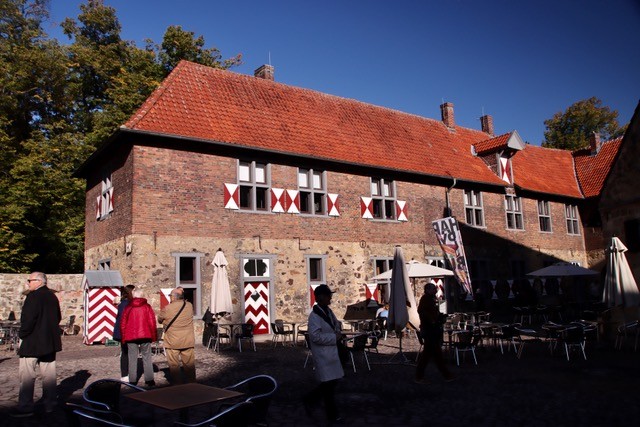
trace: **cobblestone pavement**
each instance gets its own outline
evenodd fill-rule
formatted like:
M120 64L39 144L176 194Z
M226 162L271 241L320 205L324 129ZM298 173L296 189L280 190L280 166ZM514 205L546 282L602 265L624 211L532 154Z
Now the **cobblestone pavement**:
M628 348L618 351L610 345L591 343L587 346L588 361L576 353L568 362L559 348L551 355L545 342L535 342L526 344L521 359L517 359L513 351L503 353L489 346L477 350L478 366L474 364L470 353L459 367L455 366L455 357L449 356L449 362L459 380L446 384L431 364L427 369L428 385L413 383L414 366L410 364L388 364L388 360L398 352L398 340L390 338L379 345L380 355L371 354L372 370L367 370L363 360L356 359L356 374L349 366L336 391L345 426L447 426L462 425L485 426L622 426L636 424L640 414L638 385L640 378L640 353ZM269 421L270 426L327 426L321 407L311 419L306 414L301 405L301 396L316 384L311 366L302 369L307 351L303 346L271 348L270 343L258 343L258 352L229 349L216 353L199 345L196 349L198 382L224 387L252 375L263 373L274 376L280 385L270 406ZM59 402L80 400L82 391L87 384L102 378L118 378L118 347L84 346L79 336L65 336L63 340L63 352L58 355L57 364ZM14 352L0 350L0 425L33 426L65 426L66 422L63 410L59 408L51 415L45 415L40 404L34 417L15 420L8 417L8 412L14 408L18 392L17 370L18 360ZM177 414L154 409L123 398L123 412L153 417L155 425L171 425ZM153 356L157 387L166 387L166 362L162 354ZM403 346L407 357L414 361L418 345L414 339L404 339ZM197 410L191 414L191 422L207 418ZM36 399L41 391L39 380L36 384Z

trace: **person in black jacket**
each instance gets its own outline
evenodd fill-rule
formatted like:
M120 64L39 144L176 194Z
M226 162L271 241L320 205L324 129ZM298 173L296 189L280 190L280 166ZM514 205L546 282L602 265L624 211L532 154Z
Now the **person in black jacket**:
M36 367L39 367L42 380L44 408L46 413L52 413L56 404L56 353L62 350L61 334L59 327L61 315L58 299L47 286L47 279L45 274L40 272L31 273L27 282L28 292L22 308L19 335L21 342L18 353L19 357L19 379L20 385L17 410L10 415L18 417L25 417L33 415L34 402L33 398L36 375Z

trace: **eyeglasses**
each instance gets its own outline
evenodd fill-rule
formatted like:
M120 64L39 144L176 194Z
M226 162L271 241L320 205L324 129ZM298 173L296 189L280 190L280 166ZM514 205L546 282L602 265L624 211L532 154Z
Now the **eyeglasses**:
M29 283L33 281L41 281L41 279L27 279L28 284Z

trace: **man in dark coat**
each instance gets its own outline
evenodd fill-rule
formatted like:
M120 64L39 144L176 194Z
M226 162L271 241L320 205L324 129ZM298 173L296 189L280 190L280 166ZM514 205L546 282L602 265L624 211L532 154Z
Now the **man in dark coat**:
M34 406L33 398L36 375L36 367L39 367L43 385L43 399L46 414L53 412L56 404L56 353L62 350L61 334L59 327L61 315L58 299L47 286L47 279L45 274L40 272L32 272L27 282L28 292L22 308L20 323L19 337L22 341L18 352L19 356L19 379L20 385L18 403L18 407L13 416L24 417L32 415Z

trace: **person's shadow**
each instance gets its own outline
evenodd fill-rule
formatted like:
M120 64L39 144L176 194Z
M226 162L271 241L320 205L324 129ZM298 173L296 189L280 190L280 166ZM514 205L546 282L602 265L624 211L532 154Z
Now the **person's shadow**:
M73 376L63 379L59 384L57 388L58 393L58 397L60 401L67 401L70 396L77 390L81 390L84 389L87 382L91 375L88 370L78 370Z

